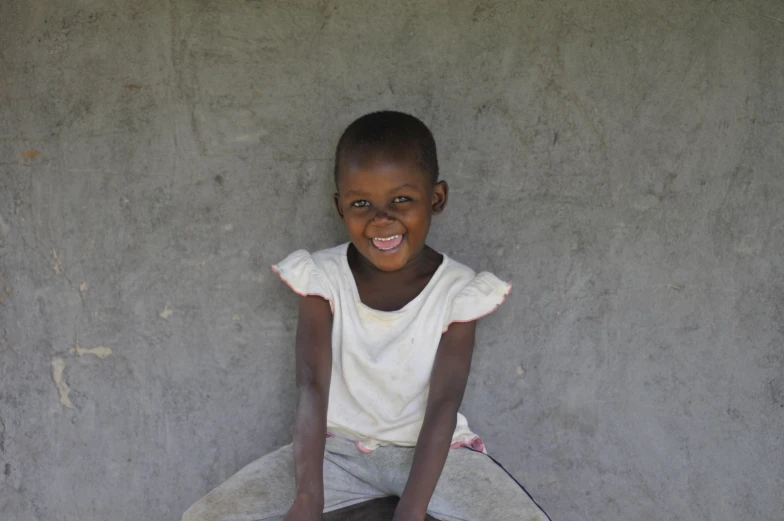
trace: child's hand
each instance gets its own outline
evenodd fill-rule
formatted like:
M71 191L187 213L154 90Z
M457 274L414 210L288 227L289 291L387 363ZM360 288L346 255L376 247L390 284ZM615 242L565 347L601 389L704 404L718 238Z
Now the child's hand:
M285 516L284 521L321 521L323 508L318 504L318 502L306 496L298 496Z
M401 512L400 510L396 510L392 521L425 521L425 515L420 515L409 512Z
M410 508L406 505L405 501L398 502L392 521L425 521L426 517L426 512L420 512L416 509Z

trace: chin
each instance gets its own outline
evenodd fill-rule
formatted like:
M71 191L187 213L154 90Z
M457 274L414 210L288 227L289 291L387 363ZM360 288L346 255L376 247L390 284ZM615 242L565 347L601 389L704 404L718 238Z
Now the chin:
M368 261L380 270L389 272L398 270L404 267L409 260L408 249L404 243L391 251L387 251L381 250L370 244L363 254Z
M402 255L391 257L385 255L381 256L373 255L371 253L370 261L374 266L383 271L395 271L403 268L406 264L407 258Z

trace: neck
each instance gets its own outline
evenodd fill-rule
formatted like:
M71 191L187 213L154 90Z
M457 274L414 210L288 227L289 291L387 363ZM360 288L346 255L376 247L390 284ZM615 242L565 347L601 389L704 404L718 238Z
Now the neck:
M359 253L351 242L349 245L349 255L355 258L355 265L358 272L367 274L370 273L380 276L398 276L410 273L414 275L432 271L429 269L431 257L438 257L439 255L430 247L426 245L401 268L392 272L382 270L375 266Z

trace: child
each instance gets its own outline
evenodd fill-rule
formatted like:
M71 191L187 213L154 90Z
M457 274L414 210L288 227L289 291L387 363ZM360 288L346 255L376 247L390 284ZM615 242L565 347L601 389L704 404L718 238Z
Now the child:
M517 481L485 453L484 444L458 412L469 373L477 320L498 308L512 287L486 271L479 274L425 244L432 216L442 213L447 202L448 185L439 179L435 142L427 126L412 116L397 112L376 112L359 118L346 129L336 148L334 202L351 242L315 253L297 251L273 268L300 298L295 350L298 396L293 443L254 461L190 508L182 521L317 521L322 513L391 494L400 498L393 521L424 520L426 513L444 521L543 521L549 519Z

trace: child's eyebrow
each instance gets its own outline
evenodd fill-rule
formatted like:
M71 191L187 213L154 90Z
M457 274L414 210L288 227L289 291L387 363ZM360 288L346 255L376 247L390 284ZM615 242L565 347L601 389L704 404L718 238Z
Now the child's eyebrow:
M406 183L390 190L390 192L395 192L407 188L417 190L420 188L410 183ZM366 196L370 193L354 189L350 189L345 192L347 196L351 195L352 196Z

